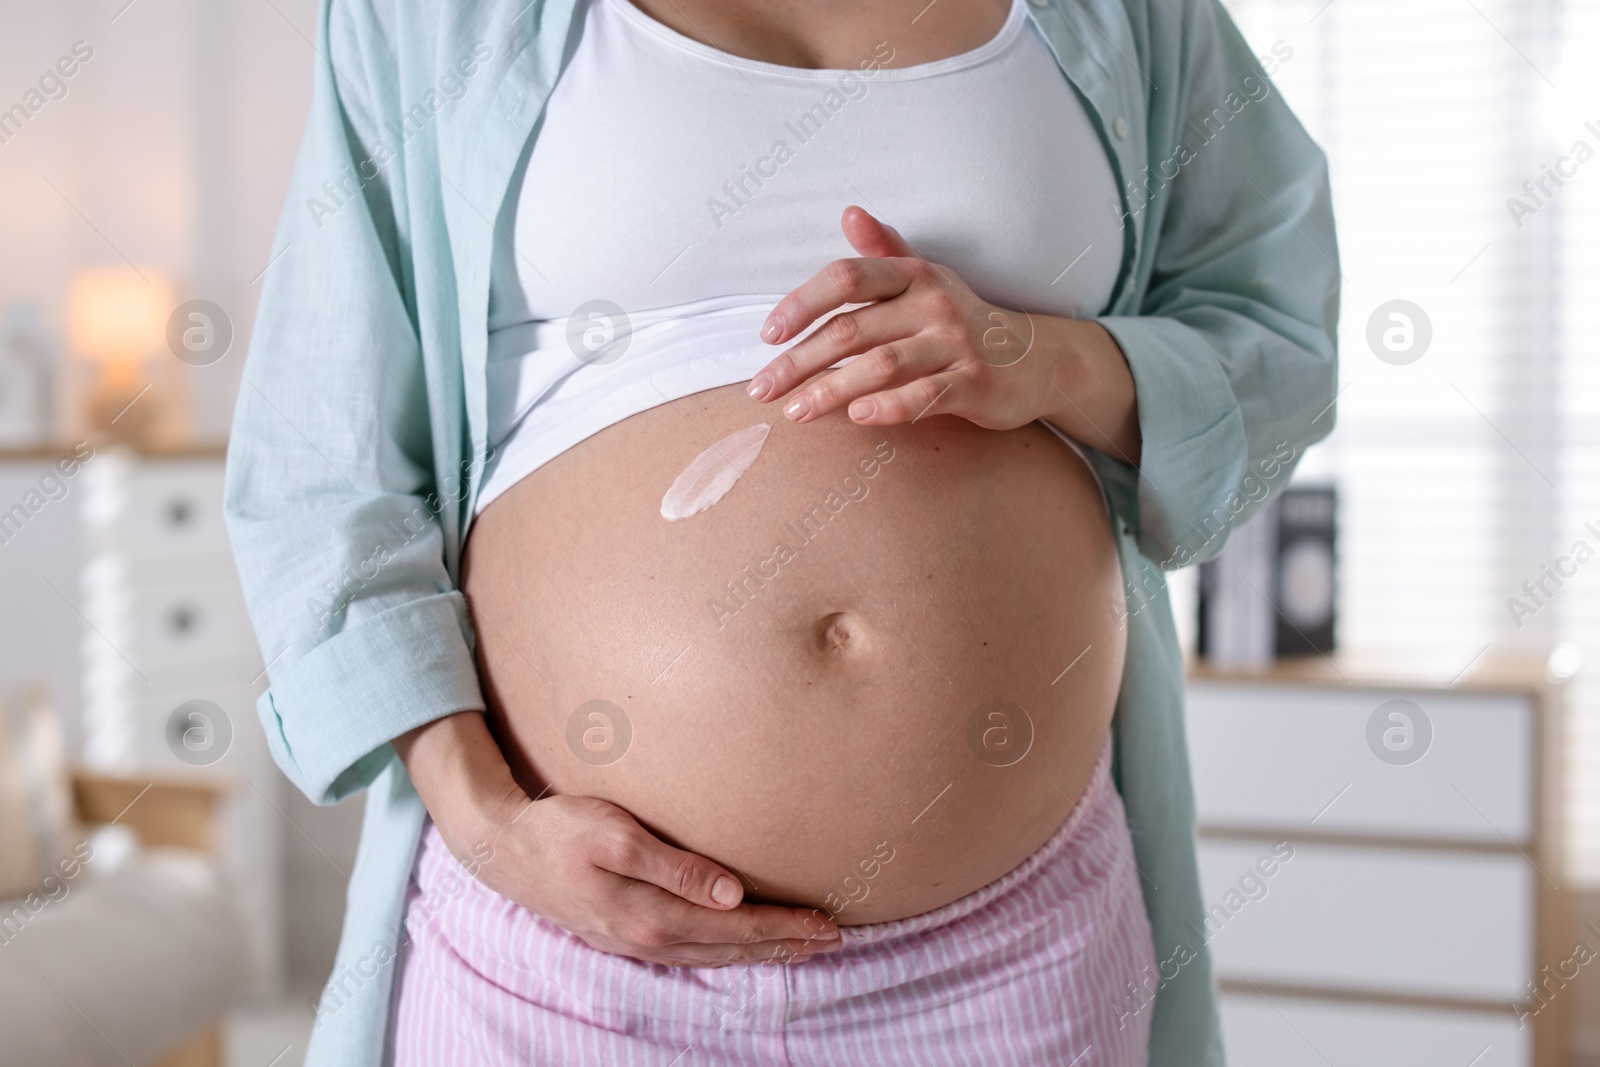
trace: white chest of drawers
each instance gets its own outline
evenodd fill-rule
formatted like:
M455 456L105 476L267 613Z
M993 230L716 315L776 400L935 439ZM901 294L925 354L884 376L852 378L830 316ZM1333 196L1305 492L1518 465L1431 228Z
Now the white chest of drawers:
M238 582L222 514L224 460L220 449L159 456L103 449L83 470L79 503L84 549L82 592L84 686L83 759L91 767L121 773L195 774L229 779L233 793L224 811L222 858L233 880L254 951L257 991L275 990L283 975L281 879L281 782L255 717L255 696L264 686L263 667ZM223 745L220 733L196 734L198 754L180 760L169 722L176 708L200 700L221 711L212 726L230 735Z
M1553 1067L1564 1062L1565 1024L1575 993L1559 967L1572 950L1558 821L1561 702L1541 660L1495 660L1458 680L1347 659L1280 665L1256 674L1192 669L1186 710L1199 824L1201 883L1209 908L1204 930L1223 993L1224 1032L1231 1067L1355 1066L1384 1067Z

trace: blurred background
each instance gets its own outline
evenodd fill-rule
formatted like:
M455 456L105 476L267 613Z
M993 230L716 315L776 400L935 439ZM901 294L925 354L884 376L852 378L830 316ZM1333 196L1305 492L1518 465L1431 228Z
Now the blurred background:
M1235 0L1226 5L1331 163L1344 283L1337 430L1305 455L1281 504L1235 532L1219 561L1167 575L1191 669L1189 722L1199 804L1207 942L1216 956L1234 1064L1600 1065L1600 561L1600 227L1600 3L1588 0ZM0 988L0 1063L148 1063L276 1067L299 1063L333 961L361 803L314 809L273 767L252 708L266 678L235 580L220 511L222 464L234 397L310 92L317 6L310 0L84 0L67 6L0 0L0 601Z

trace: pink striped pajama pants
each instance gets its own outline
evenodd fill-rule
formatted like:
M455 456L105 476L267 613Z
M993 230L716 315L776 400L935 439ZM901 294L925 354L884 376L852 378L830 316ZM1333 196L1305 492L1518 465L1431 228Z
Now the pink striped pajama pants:
M793 966L771 962L715 968L673 968L608 954L489 890L460 867L429 822L413 876L391 1033L392 1062L399 1067L478 1065L566 1065L856 1067L1001 1064L1061 1067L1144 1067L1150 1013L1126 1011L1129 992L1156 969L1150 933L1121 799L1109 775L1109 743L1076 810L1038 851L997 881L932 912L887 923L840 927L844 947Z

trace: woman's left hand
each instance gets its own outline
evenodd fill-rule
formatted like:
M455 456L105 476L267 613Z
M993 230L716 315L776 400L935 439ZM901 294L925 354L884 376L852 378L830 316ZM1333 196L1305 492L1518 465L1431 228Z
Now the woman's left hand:
M932 414L956 414L988 429L1010 430L1039 418L1051 408L1055 368L1051 360L1031 354L1043 317L1005 309L983 301L951 270L923 259L897 232L854 205L846 210L840 222L847 238L863 258L835 260L779 302L763 326L762 339L777 345L801 333L814 321L846 303L869 305L839 314L771 362L751 380L750 395L760 401L774 400L845 357L860 357L801 388L783 407L792 421L808 422L848 404L848 417L862 425L904 424Z

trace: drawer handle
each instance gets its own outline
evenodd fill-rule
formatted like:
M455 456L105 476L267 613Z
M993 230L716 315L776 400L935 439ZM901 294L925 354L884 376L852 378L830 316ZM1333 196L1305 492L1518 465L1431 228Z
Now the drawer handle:
M179 496L170 498L166 501L163 510L163 517L168 527L178 529L186 527L192 524L196 510L193 501L186 497Z
M201 615L199 608L190 603L179 603L168 609L166 622L169 633L176 637L187 637L199 628Z

